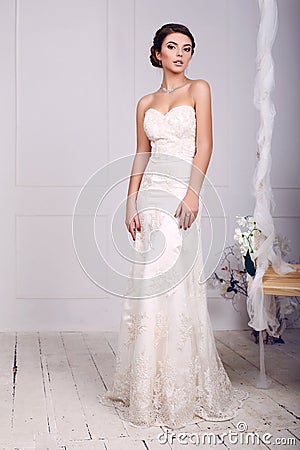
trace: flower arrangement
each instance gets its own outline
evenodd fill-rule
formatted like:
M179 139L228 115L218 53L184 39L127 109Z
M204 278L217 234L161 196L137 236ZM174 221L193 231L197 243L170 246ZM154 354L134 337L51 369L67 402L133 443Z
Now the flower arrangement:
M220 268L222 275L214 272L210 279L213 287L218 287L222 296L233 300L234 307L237 299L241 297L247 297L247 274L253 277L256 272L256 262L253 257L254 249L256 248L261 231L257 229L255 219L251 216L237 216L237 222L240 227L235 229L234 239L236 243L225 248L223 252L223 256L220 262Z
M254 277L256 272L256 260L254 257L254 252L258 247L261 231L257 227L253 215L241 216L236 216L239 227L235 228L234 238L235 243L224 248L222 257L219 264L219 269L212 274L208 280L208 282L213 288L217 288L221 296L232 301L233 307L237 310L236 306L241 300L247 297L248 282L249 276ZM290 297L283 302L283 306L279 305L276 309L278 322L283 330L288 319L284 317L299 309L299 297ZM283 258L290 252L289 240L284 236L276 234L273 246L275 252ZM266 333L265 343L284 343L281 337L277 338L270 336ZM252 331L256 344L258 341L258 333L254 330ZM299 319L299 315L290 324Z
M219 264L219 271L215 271L208 280L208 282L213 288L217 288L221 296L232 301L233 306L237 311L236 305L241 299L247 297L247 273L245 269L241 253L238 244L234 244L224 248L222 258Z
M254 277L256 272L256 261L253 257L254 251L257 247L261 231L256 226L256 222L252 216L241 216L237 216L237 223L244 229L238 228L235 229L234 239L239 243L240 247L241 254L243 255L245 268L247 272L250 276Z

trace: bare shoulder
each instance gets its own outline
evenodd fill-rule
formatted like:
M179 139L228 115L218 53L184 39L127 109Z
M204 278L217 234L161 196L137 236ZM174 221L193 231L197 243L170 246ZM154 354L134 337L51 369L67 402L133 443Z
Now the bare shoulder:
M190 94L193 99L195 108L197 110L200 104L203 111L203 107L211 108L211 91L209 83L206 80L202 79L198 79L196 80L191 80L190 88Z
M149 106L153 100L153 95L155 95L151 93L146 95L142 97L141 97L137 104L137 112L144 113Z
M210 84L206 80L202 79L199 79L195 80L191 80L191 82L190 89L193 96L197 97L201 96L203 99L203 96L208 97L206 96L210 96L211 92Z

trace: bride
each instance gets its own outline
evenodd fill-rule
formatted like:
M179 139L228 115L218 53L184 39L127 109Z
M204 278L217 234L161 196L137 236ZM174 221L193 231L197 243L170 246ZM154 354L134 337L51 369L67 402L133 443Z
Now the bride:
M212 127L210 87L207 81L187 79L185 72L194 52L196 42L188 28L180 24L165 24L156 32L151 49L150 59L153 66L163 69L162 83L158 90L141 98L137 106L137 147L130 178L126 207L126 225L133 240L133 261L129 272L128 285L123 304L114 377L111 389L98 397L102 404L117 407L123 419L135 426L143 427L163 425L172 428L179 428L202 421L222 421L229 420L236 416L248 393L233 387L217 352L207 305L206 287L203 274L199 196L212 153Z

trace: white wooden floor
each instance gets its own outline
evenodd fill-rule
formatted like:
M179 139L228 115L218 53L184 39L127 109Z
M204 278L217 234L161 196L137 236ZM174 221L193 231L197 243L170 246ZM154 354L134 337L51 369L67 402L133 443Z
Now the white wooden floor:
M198 446L198 448L256 449L300 449L298 419L300 410L299 375L299 329L287 329L284 334L285 344L265 345L267 374L272 378L272 386L267 390L257 389L255 385L258 373L259 349L251 336L251 331L219 331L215 333L218 350L227 371L234 385L244 385L251 394L234 420L223 422L204 422L179 430L187 433L189 445L183 445L176 436L172 444L161 444L157 438L160 428L139 429L122 422L114 409L101 405L95 395L111 385L117 338L117 333L83 333L77 332L45 333L0 333L0 449L16 449L105 450L144 450L197 448L190 433L202 434L207 431L219 435L225 432L235 432L237 423L243 420L248 426L247 432L256 431L261 437L265 431L272 434L272 443L278 437L282 443L270 444L232 444L228 436L221 444Z

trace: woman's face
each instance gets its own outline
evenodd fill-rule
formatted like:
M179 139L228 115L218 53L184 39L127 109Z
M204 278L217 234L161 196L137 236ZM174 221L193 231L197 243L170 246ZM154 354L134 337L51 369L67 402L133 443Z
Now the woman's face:
M164 40L162 44L161 51L156 53L157 58L161 60L163 68L171 71L176 73L184 71L188 65L192 55L192 43L189 37L181 33L170 33Z

